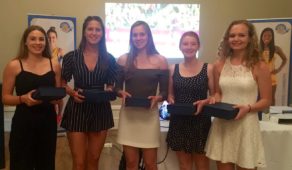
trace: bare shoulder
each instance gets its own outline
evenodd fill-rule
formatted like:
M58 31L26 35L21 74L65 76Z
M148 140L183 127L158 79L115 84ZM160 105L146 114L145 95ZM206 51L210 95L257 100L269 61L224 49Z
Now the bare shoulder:
M170 64L169 67L168 67L170 72L174 72L175 66L175 64Z
M156 57L160 66L160 69L168 69L169 68L168 65L167 59L163 56L158 54L157 53Z
M21 70L21 68L19 60L15 59L14 59L10 61L9 61L6 66L4 72L6 72L10 74L11 75L17 75Z
M216 60L213 65L213 70L220 72L221 72L222 69L225 63L225 59L221 58L220 58Z
M127 61L128 55L127 53L122 55L118 58L117 62L119 65L124 66L125 66Z
M207 70L209 71L213 71L214 67L214 64L208 63L207 64Z

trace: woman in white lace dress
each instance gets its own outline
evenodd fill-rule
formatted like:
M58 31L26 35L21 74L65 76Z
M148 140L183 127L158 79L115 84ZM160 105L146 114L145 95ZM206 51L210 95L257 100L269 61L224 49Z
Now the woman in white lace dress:
M269 69L265 62L261 60L258 50L257 38L255 30L253 25L245 20L238 20L231 23L226 32L220 45L220 49L219 53L220 57L214 66L216 100L234 104L239 110L237 117L233 120L226 120L214 118L205 149L207 157L217 161L217 168L220 170L233 170L237 167L237 170L250 169L254 169L265 166L265 161L264 150L261 137L257 112L266 108L271 104L271 81ZM258 94L260 98L257 100Z

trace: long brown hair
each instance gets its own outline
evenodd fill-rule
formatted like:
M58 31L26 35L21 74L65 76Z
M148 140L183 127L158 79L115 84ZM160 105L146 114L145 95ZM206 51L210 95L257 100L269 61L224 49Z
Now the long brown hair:
M263 34L266 32L271 32L272 36L272 38L268 45L269 53L269 61L271 61L273 59L276 48L275 43L274 36L274 32L272 28L266 27L268 28L266 28L261 32L260 39L260 50L261 54L263 53L265 46L265 45L262 38L263 38Z
M144 21L137 21L131 26L130 33L130 38L129 42L130 48L127 59L126 67L126 71L129 72L131 72L135 66L134 65L135 58L136 58L138 54L138 50L135 46L133 42L133 29L136 27L141 25L145 29L148 39L148 41L146 47L146 51L147 55L150 55L159 54L155 46L152 35L151 30L148 24Z
M99 16L89 16L84 20L83 24L82 33L82 38L79 47L82 51L84 51L87 41L85 36L85 32L88 25L90 21L96 21L101 25L102 33L103 33L101 39L96 45L96 49L97 49L99 53L99 57L98 64L101 68L103 70L107 69L109 64L109 55L107 51L106 45L105 34L105 27L102 20Z
M228 27L219 46L219 51L218 53L220 57L226 58L231 56L233 52L233 51L229 45L229 41L228 43L230 31L233 26L236 25L242 24L246 26L248 29L249 42L247 46L246 52L246 56L244 59L245 63L246 61L246 66L250 68L260 61L260 58L258 46L258 40L256 32L254 25L246 20L236 20L232 22Z
M31 25L25 30L22 36L19 47L18 54L16 58L17 59L23 59L28 57L28 49L26 43L28 36L31 32L37 30L41 32L44 35L45 39L45 47L42 53L42 56L47 58L51 58L51 53L50 49L47 35L45 31L41 26L35 25Z

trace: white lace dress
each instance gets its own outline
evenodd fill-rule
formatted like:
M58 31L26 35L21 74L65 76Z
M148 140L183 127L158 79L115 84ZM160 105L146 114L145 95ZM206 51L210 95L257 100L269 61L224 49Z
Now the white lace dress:
M225 163L234 163L240 167L247 168L264 167L265 165L264 149L263 147L259 124L258 116L256 112L246 114L246 116L239 120L225 120L217 118L214 118L205 149L208 158ZM225 102L235 104L252 104L256 102L258 93L258 87L256 82L253 77L251 70L241 65L232 65L229 59L227 59L220 75L219 83L222 93L222 102Z

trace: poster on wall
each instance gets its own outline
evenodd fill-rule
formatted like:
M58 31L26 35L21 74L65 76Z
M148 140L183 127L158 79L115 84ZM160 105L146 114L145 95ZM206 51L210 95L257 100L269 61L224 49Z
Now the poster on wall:
M36 15L28 15L28 25L37 25L42 26L47 32L50 28L51 29L55 30L57 33L57 37L56 41L58 47L62 49L63 54L65 54L70 51L76 49L76 18L70 17L56 16Z
M259 44L260 50L264 60L268 63L271 73L273 92L273 98L274 102L273 105L283 106L292 105L292 72L291 66L292 58L292 45L291 41L292 39L291 28L292 22L292 18L285 18L283 19L257 19L249 20L256 26L257 33L259 40Z

